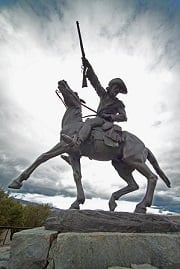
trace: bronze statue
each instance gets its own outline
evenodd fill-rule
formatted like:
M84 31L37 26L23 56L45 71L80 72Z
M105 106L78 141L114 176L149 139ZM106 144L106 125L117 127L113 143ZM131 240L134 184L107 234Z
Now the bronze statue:
M116 125L108 126L99 126L93 128L87 140L81 143L78 148L74 147L73 137L79 135L79 130L83 127L81 101L77 93L71 90L66 81L62 80L58 82L58 88L62 95L66 106L66 110L62 120L61 141L51 149L41 155L9 185L9 188L18 189L22 187L22 182L28 179L31 174L39 165L48 160L64 153L68 154L70 158L66 158L73 170L73 174L77 189L77 197L70 207L72 209L79 209L81 204L85 203L85 197L81 179L81 170L80 159L83 155L92 159L102 161L107 161L111 160L113 166L116 170L121 178L125 180L127 186L113 193L109 201L109 208L113 212L117 205L115 201L119 199L122 196L138 189L138 186L134 179L132 172L136 170L146 177L148 182L146 194L143 199L136 207L135 212L138 213L146 213L146 207L151 207L155 187L157 181L157 177L148 167L145 163L147 158L157 173L169 188L170 186L170 181L161 169L156 159L150 150L146 148L143 142L134 135L126 131L121 131ZM120 139L113 139L117 135Z
M117 205L115 201L122 196L139 188L133 177L132 172L136 170L146 177L148 182L146 194L141 202L136 207L135 212L140 213L146 213L146 207L151 207L155 187L157 181L157 177L149 168L145 163L147 158L157 173L169 188L170 186L170 181L161 169L156 159L150 150L144 144L141 140L134 135L126 131L122 131L121 126L112 123L117 122L127 121L124 103L116 98L117 93L127 93L127 89L125 84L120 78L116 78L110 81L106 90L102 87L89 61L85 58L85 54L83 46L82 39L78 22L76 22L77 26L84 69L83 72L83 80L82 87L87 87L87 77L100 98L100 103L95 118L89 119L83 122L82 117L82 105L85 106L84 102L79 97L77 93L71 90L66 81L62 80L58 82L58 89L56 92L61 99L60 93L62 94L64 103L67 108L62 120L62 126L60 142L51 149L41 155L9 185L9 188L18 189L22 187L22 182L28 179L31 174L39 165L48 160L59 155L71 165L77 190L77 197L70 207L72 209L79 209L81 204L85 203L85 197L83 187L81 181L81 170L80 159L83 155L92 159L102 161L107 161L111 160L113 165L120 177L126 181L127 186L113 193L109 201L109 207L111 211L114 211ZM65 152L69 156L63 155Z

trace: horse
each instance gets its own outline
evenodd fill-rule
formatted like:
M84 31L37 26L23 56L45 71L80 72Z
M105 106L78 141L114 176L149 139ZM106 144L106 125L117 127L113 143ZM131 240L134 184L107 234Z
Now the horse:
M52 158L60 156L70 164L72 168L77 191L76 200L71 204L70 209L80 209L80 204L84 204L85 198L82 182L81 167L80 160L82 156L88 157L95 160L102 161L110 161L120 177L128 184L115 192L113 192L109 200L109 207L110 211L114 211L117 206L116 200L117 200L122 196L131 192L138 190L139 187L132 174L135 169L147 178L147 186L145 195L141 201L135 207L135 213L146 213L147 207L151 207L158 176L162 179L169 188L171 187L170 181L160 167L157 160L154 155L144 144L138 137L131 133L126 131L121 132L122 141L114 146L105 144L103 137L104 132L101 127L94 127L90 135L87 140L82 143L79 147L73 147L73 139L78 133L83 124L82 115L82 102L77 93L73 91L65 80L61 80L58 84L59 86L59 90L63 97L66 110L62 119L60 141L52 148L48 151L42 154L9 185L8 188L19 189L23 186L23 180L27 180L32 173L38 166ZM146 164L146 160L148 160L157 174L153 173ZM64 156L64 153L69 154Z

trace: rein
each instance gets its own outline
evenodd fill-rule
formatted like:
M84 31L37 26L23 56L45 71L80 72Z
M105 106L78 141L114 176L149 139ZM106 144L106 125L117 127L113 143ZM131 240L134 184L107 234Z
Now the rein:
M89 107L84 104L84 100L83 102L80 98L80 102L78 98L71 93L72 92L68 90L71 95L73 95L73 97L75 97L80 104L89 110L95 113L95 115L88 115L90 116L94 116L97 115L97 112L93 109ZM60 91L56 89L55 92L66 108L67 108L67 106L64 101L60 95ZM88 116L84 116L83 118L88 117Z
M60 93L59 90L56 89L55 92L64 105L66 107L67 109L67 107L63 99L62 98L59 93Z
M92 114L90 115L82 116L82 118L93 117L94 117L98 114Z

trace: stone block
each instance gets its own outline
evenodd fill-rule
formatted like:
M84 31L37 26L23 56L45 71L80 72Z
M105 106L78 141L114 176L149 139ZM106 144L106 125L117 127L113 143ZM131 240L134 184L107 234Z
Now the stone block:
M114 267L110 267L107 269L131 269L128 267L129 268L126 267L116 266L112 266Z
M47 259L50 247L52 242L57 235L57 233L52 231L48 231L43 228L45 227L39 227L41 228L37 228L25 230L14 234L11 247L10 254L10 258L8 264L8 269L40 269L44 268L47 264Z
M57 239L53 241L51 249L50 248L49 258L55 269L105 269L118 265L122 267L126 267L130 268L132 264L149 264L160 269L171 268L178 268L180 259L180 233L174 233L167 234L159 233L123 233L95 232L93 233L63 233L58 235Z
M132 264L131 267L131 269L158 269L158 268L148 264L142 264L138 265L136 264Z

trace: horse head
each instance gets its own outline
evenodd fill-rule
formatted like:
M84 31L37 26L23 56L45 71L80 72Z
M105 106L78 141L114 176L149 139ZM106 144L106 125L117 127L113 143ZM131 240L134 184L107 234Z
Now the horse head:
M81 108L81 100L78 95L76 91L75 93L69 86L68 83L64 80L60 80L58 83L58 88L63 97L65 105L67 106L67 108L73 107L77 107Z
M66 111L63 117L62 122L62 129L67 128L68 125L72 127L68 127L68 128L73 129L72 126L73 126L77 124L77 122L82 122L82 109L81 104L82 100L79 98L78 94L71 89L65 80L62 80L58 82L58 89L61 94L62 94L64 101L64 103L66 107Z

